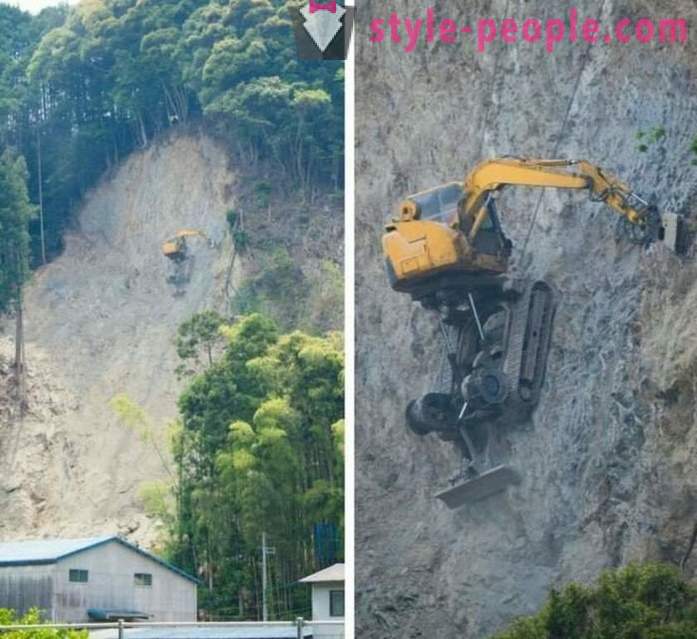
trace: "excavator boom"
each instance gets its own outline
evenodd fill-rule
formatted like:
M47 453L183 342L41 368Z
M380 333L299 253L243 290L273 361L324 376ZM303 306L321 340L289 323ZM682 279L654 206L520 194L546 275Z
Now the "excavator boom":
M461 225L471 219L468 239L472 242L488 213L484 203L489 194L507 186L519 186L583 190L589 190L593 200L604 202L631 223L640 226L647 226L650 222L647 202L631 191L628 186L606 173L600 168L586 161L562 160L544 160L509 158L502 158L485 162L476 167L465 179L464 191L467 195L460 212L460 221ZM577 171L568 171L568 167L574 167Z

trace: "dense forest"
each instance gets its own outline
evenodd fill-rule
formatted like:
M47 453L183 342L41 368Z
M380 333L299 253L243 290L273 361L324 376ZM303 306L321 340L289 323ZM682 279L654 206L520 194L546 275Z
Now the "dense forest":
M44 9L37 17L0 3L0 153L8 149L26 159L29 196L38 207L30 225L32 262L39 265L61 250L61 234L81 196L105 171L170 127L202 124L248 165L263 160L279 174L303 189L316 179L341 188L343 165L343 64L298 60L288 3L281 0L84 0L75 6Z

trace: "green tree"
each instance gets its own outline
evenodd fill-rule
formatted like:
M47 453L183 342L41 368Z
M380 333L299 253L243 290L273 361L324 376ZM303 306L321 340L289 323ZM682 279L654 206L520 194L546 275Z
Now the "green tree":
M343 161L343 81L341 61L319 65L297 59L288 3L281 0L173 0L86 0L74 6L46 9L36 16L0 4L0 151L11 145L28 160L30 197L43 204L40 222L29 225L35 264L56 255L62 249L61 234L82 196L106 170L165 130L191 120L218 136L238 158L253 163L263 161L299 189L329 181L340 189Z
M226 320L214 310L208 310L196 314L179 326L177 331L176 342L177 353L182 362L177 370L180 375L189 375L201 370L202 366L212 366L217 349L222 345L224 339L220 329Z
M495 635L496 639L697 639L697 589L683 578L675 567L664 564L633 565L618 570L604 572L594 586L571 584L560 591L552 591L546 603L537 615L514 622L510 629Z
M13 308L20 302L21 289L29 274L29 239L28 226L34 210L29 200L27 189L27 171L24 159L7 150L0 157L0 313Z

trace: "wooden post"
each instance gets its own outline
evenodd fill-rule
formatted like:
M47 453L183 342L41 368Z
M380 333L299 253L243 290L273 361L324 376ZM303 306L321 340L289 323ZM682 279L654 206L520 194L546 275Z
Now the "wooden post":
M24 415L26 404L25 373L24 341L23 332L23 306L21 290L17 298L16 317L15 348L15 374L17 389L17 397L20 408L20 415Z
M264 622L268 621L267 590L267 555L266 532L262 532L262 619Z
M45 241L44 218L43 196L42 173L42 161L41 150L40 129L37 125L37 171L38 185L39 207L40 231L40 238L42 262L44 265L47 263Z

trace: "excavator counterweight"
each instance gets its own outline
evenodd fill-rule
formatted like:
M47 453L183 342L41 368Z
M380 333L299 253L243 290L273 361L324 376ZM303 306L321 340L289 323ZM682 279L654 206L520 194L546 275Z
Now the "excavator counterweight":
M541 397L558 298L553 286L544 280L510 279L508 273L512 244L502 230L493 194L507 186L554 188L589 191L592 200L602 202L617 213L632 241L644 245L661 240L677 251L682 235L682 219L676 215L662 214L623 183L586 161L521 159L508 157L482 162L461 183L453 182L407 197L400 206L399 216L387 225L382 241L389 283L395 291L407 293L438 316L445 343L450 380L448 387L430 392L409 403L405 414L408 427L419 436L436 433L444 440L454 442L462 451L462 468L451 480L451 487L437 495L450 509L484 498L520 481L518 474L506 465L492 460L492 439L505 428L528 419Z

